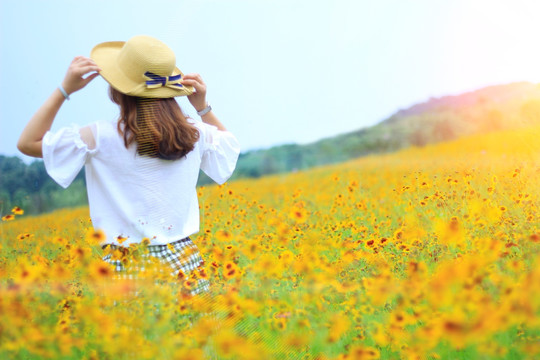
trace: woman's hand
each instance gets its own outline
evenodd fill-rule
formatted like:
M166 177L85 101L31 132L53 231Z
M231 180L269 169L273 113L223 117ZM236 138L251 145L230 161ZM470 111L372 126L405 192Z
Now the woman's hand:
M189 85L193 86L196 90L193 94L188 96L188 99L194 108L198 111L205 109L207 105L206 98L206 92L207 90L206 85L199 74L186 74L181 81L182 84ZM213 112L214 111L210 111L200 117L206 123L214 126L218 128L218 130L227 131L224 125L221 123Z
M68 95L83 88L92 80L99 75L98 71L102 71L93 60L89 58L81 56L76 56L73 60L70 65L63 81L62 86ZM90 75L85 78L82 77L88 73L96 71L96 73Z
M207 90L206 85L199 74L186 74L180 82L184 85L189 85L194 87L196 91L191 95L188 96L188 99L192 105L197 111L200 111L207 107L206 96L206 92Z

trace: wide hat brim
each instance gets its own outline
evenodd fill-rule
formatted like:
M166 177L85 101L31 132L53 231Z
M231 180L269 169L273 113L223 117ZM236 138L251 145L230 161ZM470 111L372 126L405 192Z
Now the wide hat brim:
M156 88L147 88L146 81L142 73L139 81L135 81L133 75L128 77L118 63L119 55L126 41L113 41L98 44L92 50L90 56L101 69L99 73L113 88L126 95L147 98L169 98L179 96L188 96L194 93L194 88L188 85L184 85L180 88L173 88L164 86ZM175 65L173 73L168 76L180 75L185 76ZM138 74L135 78L139 77Z

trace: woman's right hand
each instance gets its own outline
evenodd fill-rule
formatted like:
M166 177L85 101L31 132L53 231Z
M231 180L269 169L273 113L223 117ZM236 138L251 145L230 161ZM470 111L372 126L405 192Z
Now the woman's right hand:
M193 94L188 96L188 99L192 105L197 111L200 111L207 107L206 96L206 92L207 90L206 85L199 74L186 74L181 81L182 84L193 86L196 90Z
M102 71L93 60L89 58L81 56L78 56L74 58L69 67L62 83L62 86L68 95L81 89L86 86L89 82L99 75L98 71ZM95 71L95 73L90 75L85 78L82 76Z

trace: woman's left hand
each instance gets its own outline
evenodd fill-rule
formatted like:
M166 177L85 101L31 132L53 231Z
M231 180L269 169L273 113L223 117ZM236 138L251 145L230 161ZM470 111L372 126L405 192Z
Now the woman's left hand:
M70 65L63 81L62 86L67 93L70 94L81 89L86 86L89 82L99 75L98 71L102 71L93 60L89 58L81 56L76 56L73 60ZM88 73L96 71L96 73L90 75L85 78L82 77Z
M190 74L186 74L181 81L182 84L187 85L193 86L196 90L193 94L188 96L188 99L192 105L197 111L200 111L207 107L206 96L207 88L200 75L195 73Z

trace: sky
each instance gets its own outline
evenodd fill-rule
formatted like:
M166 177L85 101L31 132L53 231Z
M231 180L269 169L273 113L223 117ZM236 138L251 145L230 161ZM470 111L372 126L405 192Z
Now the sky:
M0 154L30 159L17 151L16 142L28 120L61 82L72 59L78 55L88 56L95 45L107 41L125 41L136 35L150 35L163 41L175 52L178 66L183 73L200 73L207 85L207 98L221 122L238 138L243 152L289 143L303 144L376 124L397 111L433 97L458 94L487 86L521 81L540 82L540 1L529 0L210 0L94 1L87 3L69 0L0 0ZM81 126L97 121L118 119L118 108L108 100L106 81L99 76L85 88L71 95L59 111L51 130L74 124ZM192 117L198 117L185 97L178 97L180 107Z

